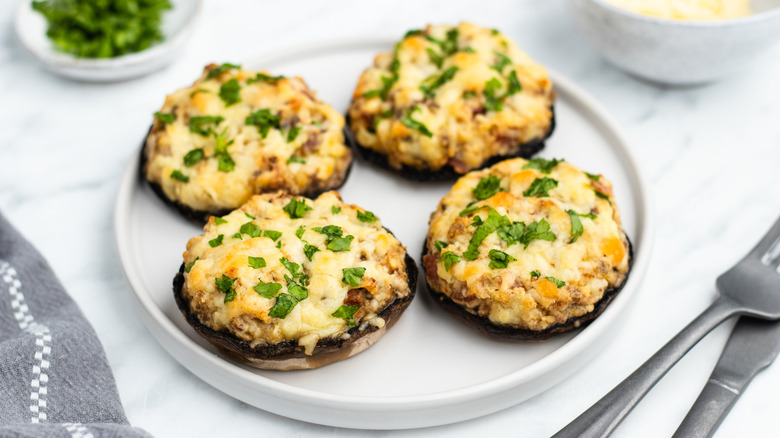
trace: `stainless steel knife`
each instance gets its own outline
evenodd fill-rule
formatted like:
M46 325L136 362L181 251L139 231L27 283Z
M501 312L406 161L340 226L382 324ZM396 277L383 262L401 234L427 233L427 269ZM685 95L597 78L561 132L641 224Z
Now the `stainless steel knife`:
M672 438L711 437L751 380L757 373L771 364L780 350L780 322L767 321L746 317L741 317L733 330L716 366L701 393L675 433Z

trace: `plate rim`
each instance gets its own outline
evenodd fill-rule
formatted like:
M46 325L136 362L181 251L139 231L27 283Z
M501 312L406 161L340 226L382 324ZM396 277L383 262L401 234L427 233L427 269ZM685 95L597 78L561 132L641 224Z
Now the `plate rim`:
M226 374L241 381L260 385L268 396L315 406L330 408L338 407L366 412L385 410L396 412L459 405L499 394L531 382L543 375L565 367L570 359L582 355L584 350L592 346L607 329L615 324L635 298L649 263L653 245L654 221L652 199L642 170L618 124L600 104L580 87L564 76L545 66L557 92L567 97L602 135L610 141L610 147L624 169L629 180L629 190L635 201L637 235L631 237L635 247L632 274L624 288L602 314L570 340L549 354L528 365L494 379L455 389L422 394L371 397L328 393L294 386L257 374L207 350L190 338L171 321L154 302L133 268L131 246L128 242L129 208L135 192L143 184L138 175L139 154L134 155L121 180L115 206L114 231L121 264L135 298L145 312L143 319L147 328L168 353L183 366L217 389L233 397L240 398L227 390L219 387L193 369L197 364L186 363L179 356L185 353L173 351L161 337L164 334L194 354L210 368ZM348 51L380 46L391 47L397 38L376 35L365 38L340 38L311 43L299 43L246 59L244 65L283 63L285 59L332 51ZM494 412L517 403L517 402L486 411L449 420L434 418L413 427L419 427L450 423ZM558 384L584 365L583 363L524 400ZM306 415L291 415L263 406L262 409L310 422ZM345 427L360 427L334 420L330 422L314 421L319 423ZM401 428L391 426L382 428Z

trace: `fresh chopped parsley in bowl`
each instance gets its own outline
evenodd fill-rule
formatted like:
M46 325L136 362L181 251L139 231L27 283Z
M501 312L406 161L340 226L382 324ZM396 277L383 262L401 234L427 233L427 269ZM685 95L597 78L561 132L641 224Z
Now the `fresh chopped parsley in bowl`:
M46 18L48 25L46 34L58 50L82 58L111 58L142 51L164 39L161 25L163 12L172 8L170 0L34 0L31 5L33 9L39 12Z

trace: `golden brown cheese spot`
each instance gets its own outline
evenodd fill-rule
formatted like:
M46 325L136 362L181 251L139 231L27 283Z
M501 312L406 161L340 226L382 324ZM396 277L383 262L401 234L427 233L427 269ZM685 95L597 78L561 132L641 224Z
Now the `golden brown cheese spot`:
M198 211L215 212L237 208L254 194L281 190L296 194L314 193L341 185L352 158L350 149L345 145L343 135L344 119L335 109L316 98L300 77L286 78L275 81L253 81L258 72L239 69L228 70L214 78L207 78L216 65L210 65L192 86L183 88L167 96L159 112L176 116L172 124L156 120L147 138L145 150L146 164L143 172L149 181L160 186L169 199ZM267 110L279 118L278 123L270 128L264 138L258 126L247 122L247 117L259 110ZM240 84L239 102L229 104L220 97L221 86L235 79ZM217 147L217 136L221 136L234 166L220 168ZM220 123L205 123L202 127L203 133L193 132L192 122L196 117L222 117ZM187 164L183 158L197 148L203 150L203 160ZM181 172L189 181L172 178L173 171ZM293 128L298 130L297 135L290 135Z
M408 296L411 292L407 283L405 248L383 228L379 220L369 223L357 220L358 207L344 203L336 192L327 192L314 200L304 199L310 208L302 218L291 218L284 208L292 198L280 193L253 196L244 206L221 218L227 222L218 225L213 217L205 226L203 235L190 239L183 257L185 265L195 262L184 276L183 294L190 302L190 307L203 323L216 330L225 330L255 345L267 345L287 341L298 342L310 355L321 338L338 337L349 331L346 319L332 316L339 307L348 302L356 302L355 295L360 294L360 310L354 317L359 327L382 326L384 322L378 314L396 298ZM290 292L287 279L293 275L282 262L282 258L299 265L298 271L309 277L308 283L298 277L295 282L304 283L309 293L284 318L271 316L278 297L266 298L254 289L260 283L279 283L282 287L278 294ZM348 250L336 252L327 249L327 236L314 230L329 225L340 227L344 236L354 236ZM241 227L251 223L262 230L270 230L282 233L278 240L262 235L256 238L241 232ZM224 302L226 295L215 283L224 276L236 279L233 284L236 295L232 301ZM343 268L366 268L356 287L343 282ZM266 266L257 268L250 266L249 257L262 257ZM304 250L306 243L317 247L310 261ZM221 234L224 242L214 248L208 243ZM342 208L336 215L330 210L333 206ZM304 230L299 238L296 234L302 225Z
M431 217L426 245L427 251L436 263L434 270L426 269L429 281L456 302L463 303L495 324L534 330L541 330L591 312L607 290L621 285L628 273L628 241L623 230L615 200L611 198L612 204L596 196L592 182L583 171L564 161L552 167L549 174L537 169L522 169L530 162L522 158L504 161L484 170L471 172L457 181ZM501 224L523 223L521 230L531 227L547 227L546 233L524 242L506 242L507 236L494 229L478 244L476 257L472 260L465 258L480 224L500 219ZM480 181L490 175L500 178L501 191L482 201L475 200L473 191ZM558 181L558 186L548 192L549 196L529 197L522 195L535 180L544 176ZM449 243L445 249L462 258L447 270L434 243L439 240ZM577 213L583 229L576 241L569 210ZM505 261L491 259L491 249L507 254ZM612 184L602 176L598 186L612 193ZM472 203L477 207L487 206L461 217L460 213Z
M374 65L364 71L358 82L349 111L351 127L359 144L386 155L391 166L400 168L404 165L419 169L437 170L448 164L461 173L480 166L491 156L516 154L522 144L543 138L550 132L554 94L546 70L534 62L513 43L487 29L466 22L455 26L427 26L422 35L409 36L399 43L393 53L384 53L375 57ZM487 109L486 84L495 78L502 85L494 94L501 97L502 109ZM457 47L453 53L445 53L439 44L429 39L448 40L451 31L458 33L454 43ZM510 72L515 72L522 91L508 93ZM512 59L500 72L493 68L497 62L497 51ZM430 135L417 128L410 127L409 118L425 127ZM434 89L426 93L422 88L434 85ZM441 56L441 65L437 65L436 56ZM436 81L446 74L448 80ZM464 98L464 92L473 94Z

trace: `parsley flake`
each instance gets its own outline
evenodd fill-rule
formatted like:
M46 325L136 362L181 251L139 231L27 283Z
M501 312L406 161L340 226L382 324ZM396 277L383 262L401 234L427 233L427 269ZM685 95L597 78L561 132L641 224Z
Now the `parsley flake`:
M161 122L167 124L173 124L176 119L176 117L174 113L168 113L155 112L154 117Z
M292 126L288 132L286 139L287 143L294 141L297 137L302 128L301 126L294 126L293 128Z
M282 287L281 283L276 283L272 282L266 283L258 279L259 283L252 288L263 297L269 299L275 297Z
M470 90L463 93L462 96L464 99L468 99L477 95L477 92L473 90Z
M189 151L183 158L183 162L186 167L191 167L201 161L204 157L204 152L202 148L197 148Z
M610 205L612 204L609 196L606 194L594 188L595 189L593 189L597 197L598 197L607 201Z
M515 69L510 74L508 78L508 89L505 95L503 96L504 98L518 93L522 91L522 86L518 78Z
M276 76L271 76L267 74L263 73L257 73L255 77L247 79L247 85L257 82L265 82L271 84L276 84L280 80L286 77L282 75Z
M174 179L184 182L189 182L190 178L182 173L180 170L174 170L170 175L171 178Z
M285 293L276 297L276 301L274 305L269 312L269 316L272 317L283 319L291 312L298 302L292 295Z
M334 205L334 206L331 207L331 211L333 215L340 213L342 209L342 207L338 207Z
M489 256L490 260L489 267L491 269L502 269L507 267L509 262L518 260L517 259L504 252L492 248L489 252Z
M437 261L444 261L445 271L449 271L453 264L460 261L461 257L457 255L450 251L443 253Z
M500 227L511 223L506 216L499 215L497 211L491 207L488 207L489 211L487 219L479 223L475 232L470 241L467 251L463 253L463 257L467 260L474 260L479 256L478 248L484 239Z
M231 278L223 274L221 278L215 278L215 283L218 289L225 294L224 303L226 303L234 300L236 296L236 292L234 286L234 284L237 278Z
M405 126L413 130L415 130L428 137L433 137L433 133L422 123L413 119L412 114L417 111L421 109L416 105L407 111L404 117L399 120Z
M423 81L423 85L420 86L420 89L424 94L426 98L430 98L434 97L436 90L452 79L459 69L453 66L447 69L439 76L429 85L424 84L428 81Z
M226 107L228 107L234 104L241 102L240 91L241 87L236 78L233 78L221 85L220 89L219 94L220 99L225 103Z
M206 79L213 79L219 76L223 73L232 69L239 69L242 67L239 65L228 63L224 63L212 69L211 69L207 75Z
M277 241L282 235L282 233L278 231L270 230L266 230L263 232L263 236L272 239L273 241Z
M359 221L369 223L374 222L378 219L377 218L372 212L367 210L363 212L359 210L357 212L357 218Z
M497 51L493 51L493 54L496 55L497 59L496 63L490 67L500 73L502 73L504 68L509 65L513 64L512 60L506 55L502 53Z
M343 231L341 227L334 225L328 225L324 227L316 227L312 229L319 233L326 235L327 244L335 239L343 235Z
M354 287L358 287L360 285L362 277L364 276L366 269L365 267L356 267L352 268L342 268L343 276L341 280L344 284Z
M268 133L272 127L278 129L280 128L281 116L279 115L275 115L268 109L261 109L252 113L245 118L245 124L249 126L256 126L262 138L266 138Z
M288 283L287 285L287 289L290 295L295 298L299 302L308 297L308 290L296 282L290 277L285 275L285 279Z
M488 111L500 112L503 108L503 104L501 98L501 96L497 95L497 91L501 89L502 85L500 81L496 78L493 78L485 83L485 87L483 93L485 99L484 108Z
M440 252L446 247L448 246L448 243L441 241L435 241L435 248Z
M195 257L197 258L191 262L186 264L185 267L185 272L189 273L194 265L199 259L199 257Z
M550 197L548 191L553 189L558 186L558 181L552 178L546 177L541 177L543 178L538 178L533 181L527 190L523 192L523 195L529 197Z
M564 161L563 159L559 160L554 158L552 160L548 160L543 158L535 158L528 161L521 169L534 169L539 171L544 174L550 174L552 169L559 163Z
M300 157L295 156L291 156L287 161L287 164L295 163L304 164L306 163L306 160Z
M265 259L262 257L258 257L248 256L248 265L253 268L256 269L262 268L267 266Z
M351 235L347 235L346 237L339 237L334 239L326 245L326 249L330 250L334 252L340 252L349 251L351 243L354 238L355 237Z
M593 174L586 172L585 171L586 176L590 179L594 181L599 181L600 179L600 175L598 174Z
M305 226L301 225L296 231L295 234L297 238L301 239L305 231Z
M198 134L204 136L209 136L214 131L212 127L205 125L212 125L217 126L224 121L224 117L220 116L191 116L189 119L189 128L190 132Z
M437 68L441 68L443 64L444 60L444 57L439 54L433 49L429 47L426 50L427 53L431 62L437 66Z
M550 231L550 225L545 219L541 219L540 221L532 223L526 226L524 231L518 242L524 245L524 249L527 249L532 240L536 240L555 241L555 235Z
M283 211L285 211L291 219L298 219L303 217L307 211L313 210L312 208L306 204L304 200L298 200L293 198L283 207Z
M498 237L507 243L507 247L519 242L521 240L526 227L524 223L515 221L511 224L501 226L497 229L497 233Z
M245 216L253 220L257 219L256 218L256 217L247 212L244 212Z
M550 276L548 276L544 278L552 282L556 285L557 288L559 288L563 287L566 283L563 281L559 280L554 277Z
M315 253L320 251L321 250L317 247L313 245L306 243L304 247L304 254L310 262L312 260Z
M530 276L531 276L533 280L533 278L537 278L541 276L541 274L538 270L534 270L530 272Z
M481 178L478 184L472 191L472 193L477 200L484 200L490 198L498 192L500 188L501 179L493 175L489 175L489 176Z
M261 228L252 222L247 222L240 227L239 232L242 234L246 234L253 238L261 237L263 232Z
M222 245L224 237L224 234L219 234L217 237L209 241L208 242L209 246L213 248Z
M228 223L228 221L220 217L215 217L215 225L219 225L223 224Z
M356 325L354 318L354 316L360 308L360 306L354 305L341 305L331 316L338 318L341 318L346 320L348 326L352 327Z

